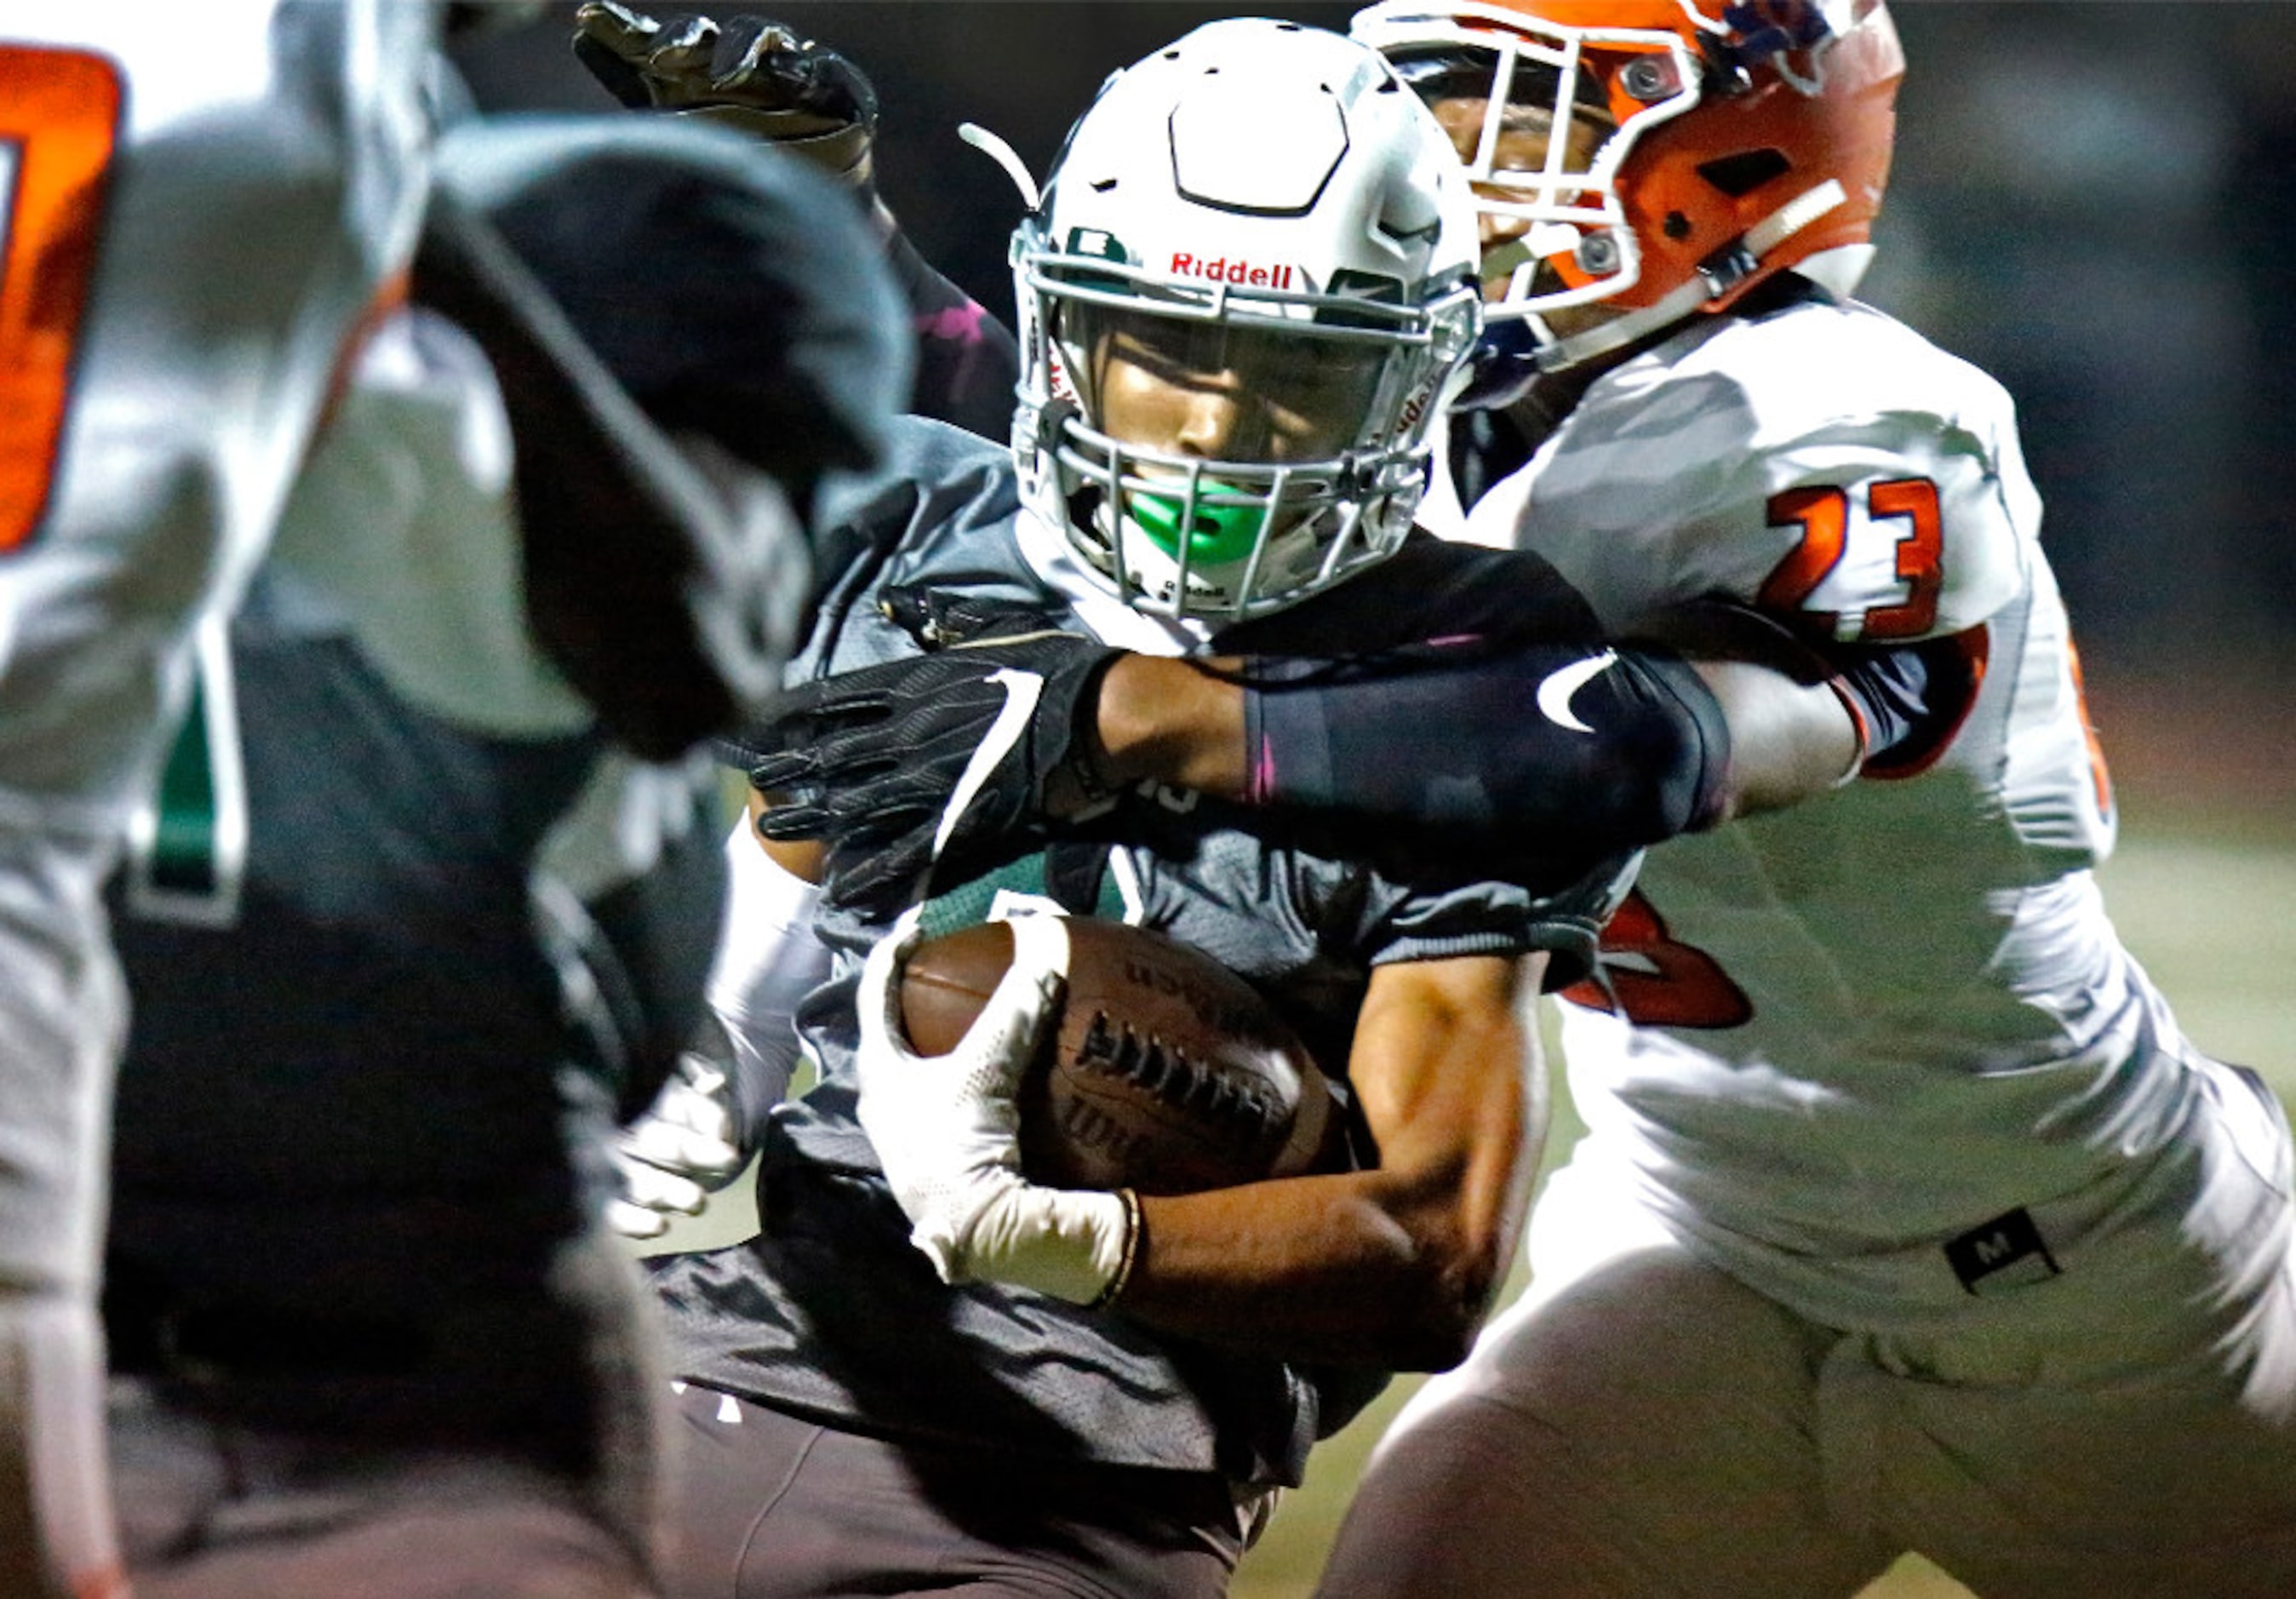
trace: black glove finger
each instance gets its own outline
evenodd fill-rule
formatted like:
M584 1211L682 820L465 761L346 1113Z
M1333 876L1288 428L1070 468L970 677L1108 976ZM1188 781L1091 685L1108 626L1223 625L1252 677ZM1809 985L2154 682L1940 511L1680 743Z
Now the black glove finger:
M828 713L808 705L746 726L732 742L742 758L734 763L752 767L758 763L806 759L827 740L866 736L885 721L890 706L857 703L848 709L842 708Z
M800 769L816 779L833 784L873 778L902 764L923 741L906 737L881 719L859 725L815 726L786 740L779 740L755 758L751 772L770 767L780 775Z
M759 836L780 842L820 838L835 828L835 818L824 791L803 786L776 791L762 790L769 804L758 813L754 824Z
M611 0L592 0L577 10L572 50L578 62L625 107L647 109L653 104L643 64L660 29L654 20Z
M832 801L849 819L848 828L882 837L896 827L918 826L930 832L935 830L947 808L950 785L935 773L915 774L902 770L881 774L870 782L831 785Z
M919 734L906 725L893 725L900 709L888 694L870 686L831 690L827 685L844 681L832 679L801 686L782 695L780 712L749 726L733 742L754 779L769 771L774 782L808 778L873 758L898 763L919 746Z
M907 797L915 785L901 780L897 758L873 754L847 762L822 761L817 750L751 768L751 785L767 795L791 791L819 794L841 815L864 816L872 806L914 808Z
M787 25L769 18L744 13L726 20L715 71L721 86L744 88L763 83L778 83L789 80L789 68L799 56L817 47Z
M719 52L720 84L746 102L808 112L843 123L865 122L873 128L879 113L875 94L865 73L836 50L805 37L785 23L746 13L726 20L726 45Z
M861 841L882 839L902 829L921 825L929 832L938 827L954 783L947 772L937 767L920 771L880 762L868 770L849 767L824 769L816 779L823 803L833 815L840 832Z
M778 702L775 721L804 718L818 723L882 718L896 709L902 701L899 679L881 675L876 668L867 671L820 679L786 692Z
M953 718L946 712L920 709L910 716L823 729L806 746L824 779L831 781L864 781L902 767L940 773L943 783L954 783L989 730L989 716Z
M872 737L883 743L898 736L898 730L890 726L903 709L882 696L863 694L824 701L803 713L801 726L791 727L777 740L777 747L793 747L800 743L819 744L833 740L840 742Z
M873 86L859 68L840 53L823 47L816 47L798 57L804 80L800 102L804 109L874 129L879 119L879 105Z
M689 15L672 19L660 26L659 39L645 60L646 77L659 95L668 94L660 103L688 103L695 91L708 86L720 32L715 20L705 16Z
M988 718L954 726L931 716L911 715L854 719L840 722L816 720L801 733L775 742L757 757L756 765L773 765L778 771L799 766L819 780L837 787L868 783L905 768L938 772L943 788L955 783L989 726Z
M795 843L820 841L834 838L835 831L825 812L816 808L791 806L777 808L770 814L771 821L761 818L755 828L760 838L774 843Z
M864 853L832 845L824 860L824 900L831 906L873 916L894 914L914 898L928 862L925 849L882 849ZM922 842L929 847L930 834Z
M755 748L746 749L753 762L746 768L750 785L767 796L779 796L822 787L819 777L820 764L811 747L806 747L769 754L758 759Z
M723 740L726 762L749 771L758 762L788 760L811 746L812 739L808 712L783 713L745 723L740 730Z
M925 808L897 792L889 792L885 783L854 785L824 782L814 776L800 775L760 781L753 776L750 786L767 801L767 816L802 808L819 813L825 825L840 832L886 824L875 813L882 812L883 817L909 818Z
M934 813L922 804L897 796L882 800L874 791L847 791L802 780L782 787L756 784L768 802L757 821L758 831L765 837L779 840L828 838L859 849L873 848L878 842L922 824L930 827Z

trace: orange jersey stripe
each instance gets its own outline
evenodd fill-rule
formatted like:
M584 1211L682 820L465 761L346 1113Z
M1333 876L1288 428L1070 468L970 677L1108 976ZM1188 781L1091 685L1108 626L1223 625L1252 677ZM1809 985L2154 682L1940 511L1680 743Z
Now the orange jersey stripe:
M118 69L103 57L78 52L0 45L0 553L18 547L30 538L45 508L64 426L75 345L97 257L105 181L116 144L124 92Z

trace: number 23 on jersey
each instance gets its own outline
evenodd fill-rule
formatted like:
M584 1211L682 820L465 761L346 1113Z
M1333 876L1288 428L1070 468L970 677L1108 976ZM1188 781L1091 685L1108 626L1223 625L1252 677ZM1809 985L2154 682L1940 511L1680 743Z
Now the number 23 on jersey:
M74 350L94 270L106 176L115 149L123 96L119 70L109 60L85 53L0 43L0 555L22 546L36 531L46 504L65 425Z
M1784 614L1804 611L1819 619L1836 639L1878 642L1922 637L1935 627L1942 580L1943 542L1938 487L1925 477L1874 482L1857 490L1829 486L1805 487L1773 496L1768 507L1771 526L1800 528L1801 541L1765 582L1755 602L1760 609ZM1853 492L1864 497L1867 522L1878 528L1893 527L1891 570L1905 592L1902 600L1845 616L1815 610L1808 603L1849 554L1854 519Z

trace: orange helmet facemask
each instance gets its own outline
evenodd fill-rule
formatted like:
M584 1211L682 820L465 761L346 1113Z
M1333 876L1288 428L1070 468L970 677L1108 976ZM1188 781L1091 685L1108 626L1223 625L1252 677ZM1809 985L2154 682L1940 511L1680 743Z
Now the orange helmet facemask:
M1541 365L1554 369L1619 348L1695 313L1722 311L1765 280L1791 267L1839 295L1850 291L1871 256L1870 230L1887 183L1903 53L1883 0L1390 0L1357 13L1351 32L1386 54L1454 134L1481 209L1487 318L1523 318L1538 336Z

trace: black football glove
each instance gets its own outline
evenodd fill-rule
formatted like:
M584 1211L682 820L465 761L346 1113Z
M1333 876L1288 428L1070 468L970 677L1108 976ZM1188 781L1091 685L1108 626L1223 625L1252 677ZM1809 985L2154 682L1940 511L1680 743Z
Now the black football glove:
M879 119L877 96L866 77L848 58L778 22L751 15L734 16L721 24L705 16L675 15L660 20L608 0L592 0L577 12L574 54L611 93L627 107L693 114L722 121L783 146L865 195L872 195L871 151Z
M773 802L758 824L767 839L826 840L825 896L831 904L876 913L897 909L928 876L964 882L1001 845L1042 834L1050 784L1086 803L1106 797L1093 764L1100 677L1119 652L1073 634L1046 630L985 639L813 682L785 694L782 712L740 741L754 764L750 782Z

